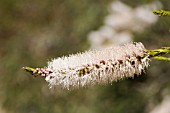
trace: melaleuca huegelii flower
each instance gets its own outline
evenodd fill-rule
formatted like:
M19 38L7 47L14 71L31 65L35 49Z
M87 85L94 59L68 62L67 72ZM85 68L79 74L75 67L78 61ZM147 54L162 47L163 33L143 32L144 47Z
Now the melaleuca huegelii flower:
M126 78L130 77L132 78L136 75L140 75L149 65L149 60L150 62L149 56L144 47L142 43L135 43L131 44L127 44L123 46L113 47L101 50L95 50L68 56L61 57L48 62L48 66L44 68L38 68L34 71L35 75L36 73L42 75L40 76L44 76L46 81L48 82L51 87L56 86L63 87L61 88L74 89L99 84L111 83L111 82L120 80Z

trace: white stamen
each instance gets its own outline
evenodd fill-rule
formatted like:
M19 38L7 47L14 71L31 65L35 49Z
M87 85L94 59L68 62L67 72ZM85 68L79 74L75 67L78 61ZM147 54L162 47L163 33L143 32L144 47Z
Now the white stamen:
M84 53L79 53L75 55L71 55L67 57L63 57L55 59L48 63L47 69L49 69L53 72L46 77L46 81L49 82L50 87L57 86L69 89L75 89L80 87L84 87L97 84L103 84L108 83L129 77L133 78L135 74L140 75L149 65L149 60L147 52L142 43L135 43L131 44L127 44L123 46L117 47L113 47L97 51L96 50L90 51L88 51Z

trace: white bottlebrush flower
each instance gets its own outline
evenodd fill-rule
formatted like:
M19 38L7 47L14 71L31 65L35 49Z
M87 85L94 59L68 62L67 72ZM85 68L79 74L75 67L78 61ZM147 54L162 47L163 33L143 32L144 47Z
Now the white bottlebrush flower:
M98 50L88 51L84 53L79 53L75 55L71 55L67 57L63 57L55 59L51 60L53 61L48 62L48 66L45 68L37 68L34 72L35 75L38 74L45 77L45 79L49 84L52 87L58 86L63 88L72 89L76 89L76 88L89 86L97 84L102 84L111 83L111 82L130 77L131 78L135 77L133 76L135 75L139 75L148 67L149 63L149 56L144 47L142 43L135 43L131 44L127 44L123 46L121 46L113 47L97 51Z

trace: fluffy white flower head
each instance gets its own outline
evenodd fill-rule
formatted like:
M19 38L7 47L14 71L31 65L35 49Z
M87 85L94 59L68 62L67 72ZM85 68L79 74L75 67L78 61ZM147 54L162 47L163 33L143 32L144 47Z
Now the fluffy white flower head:
M97 84L101 84L110 83L114 81L118 81L118 80L130 77L134 77L134 75L140 75L149 65L149 60L147 52L142 43L134 43L132 44L127 44L123 46L118 46L105 49L96 51L98 50L88 51L83 53L79 53L74 55L66 56L52 60L51 62L48 62L48 67L47 65L46 70L50 70L51 72L46 77L46 81L50 83L48 84L52 87L58 86L63 88L72 89L89 86Z

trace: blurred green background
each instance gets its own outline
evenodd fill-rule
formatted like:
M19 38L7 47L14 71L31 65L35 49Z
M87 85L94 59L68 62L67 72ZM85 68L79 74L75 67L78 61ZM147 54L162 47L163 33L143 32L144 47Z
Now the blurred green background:
M49 89L48 85L43 78L33 78L27 73L20 69L24 66L37 67L42 67L46 66L46 62L50 59L76 52L88 50L90 47L90 43L87 38L88 33L99 28L103 23L104 18L108 13L108 6L114 0L82 0L78 1L72 0L31 0L27 1L21 0L0 0L0 113L105 113L148 113L163 101L164 97L170 95L170 63L168 62L153 61L150 65L151 65L147 71L147 73L134 79L129 79L103 86L96 86L88 88L71 91L54 89ZM154 24L147 28L146 32L138 33L134 33L134 41L140 41L149 49L158 48L164 46L170 46L170 17L159 17L159 20ZM129 1L123 0L121 1L132 7L135 7L142 4L146 4L154 0L147 0L139 1L135 0ZM165 10L170 10L170 0L162 0L161 2Z

